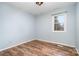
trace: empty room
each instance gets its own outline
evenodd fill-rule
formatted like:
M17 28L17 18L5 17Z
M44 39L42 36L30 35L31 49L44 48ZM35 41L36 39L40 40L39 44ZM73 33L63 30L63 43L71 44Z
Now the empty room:
M0 2L0 56L79 56L79 25L79 2Z

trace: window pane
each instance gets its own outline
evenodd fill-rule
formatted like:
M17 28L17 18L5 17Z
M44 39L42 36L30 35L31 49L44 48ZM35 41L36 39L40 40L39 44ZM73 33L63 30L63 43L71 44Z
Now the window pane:
M64 31L64 24L65 16L63 15L57 15L59 16L54 16L54 30L57 31Z

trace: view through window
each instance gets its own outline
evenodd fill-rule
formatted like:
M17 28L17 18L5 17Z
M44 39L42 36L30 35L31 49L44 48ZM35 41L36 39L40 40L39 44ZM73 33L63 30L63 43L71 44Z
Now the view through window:
M57 32L64 31L65 31L65 26L66 14L57 14L59 15L54 15L53 18L53 31L59 31Z

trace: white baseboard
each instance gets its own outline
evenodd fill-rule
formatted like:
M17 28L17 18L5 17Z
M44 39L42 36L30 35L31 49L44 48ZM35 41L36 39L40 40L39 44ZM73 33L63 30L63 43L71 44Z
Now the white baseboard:
M45 40L43 39L32 39L27 41L16 43L16 44L3 49L0 49L0 51L1 51L14 47L20 45L24 43L29 42L33 40L39 40L48 42L53 43L55 43L67 46L71 47L75 47L76 46L72 46L67 44L57 42ZM79 52L78 49L77 51Z
M37 40L46 41L47 42L54 43L67 46L71 47L75 47L74 48L76 47L68 44L57 42L53 41L49 41L44 39L35 39Z
M1 51L12 48L13 47L15 47L24 43L30 42L31 41L35 39L31 39L31 40L20 42L8 47L3 49L0 49L0 51Z
M78 54L79 54L79 49L75 48Z

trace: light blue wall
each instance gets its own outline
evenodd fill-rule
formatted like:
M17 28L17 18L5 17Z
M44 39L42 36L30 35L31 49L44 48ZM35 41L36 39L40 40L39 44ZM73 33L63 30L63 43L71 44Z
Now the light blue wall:
M13 8L13 7L2 3L2 5L0 2L0 49L3 49L12 45L14 45L21 42L28 41L34 38L48 40L46 41L50 41L54 42L53 41L61 43L68 44L72 46L75 46L75 42L76 43L79 43L79 42L77 42L76 42L75 38L76 40L76 24L75 26L76 20L75 22L76 18L76 9L75 6L72 6L63 8L57 9L54 11L47 14L40 15L36 17L34 17L28 13L20 11L20 10ZM60 33L60 32L58 33L52 32L52 18L51 14L55 14L56 13L61 12L64 11L68 11L67 27L67 32ZM78 27L78 26L77 27L78 28L77 31L78 31L79 28ZM78 8L77 10L79 10L79 6ZM79 47L78 44L77 45L77 47ZM77 24L78 25L79 25L79 24ZM78 38L78 35L77 37ZM78 41L79 41L79 40L77 40Z
M11 6L9 6L5 4L0 3L0 49L3 49L12 45L14 45L18 43L30 40L34 38L34 26L35 24L34 25L35 20L33 16L25 12L19 11L21 10L16 9Z
M76 20L75 22L76 18L75 20L76 16L75 18L76 13L75 15L76 10L75 9L75 5L73 6L66 7L58 9L57 9L47 14L39 15L37 18L36 23L37 27L36 25L37 31L36 39L37 38L38 39L42 39L53 42L55 41L56 42L67 44L71 46L75 46L76 32L75 33L76 29L76 25L75 24ZM52 14L54 14L60 12L64 12L62 11L67 11L68 12L67 15L68 13L67 18L67 29L66 27L67 31L65 32L52 32Z
M76 20L77 24L77 26L76 24L77 28L76 32L77 34L77 38L76 43L76 47L78 50L79 52L79 3L77 3L76 11L77 21Z

